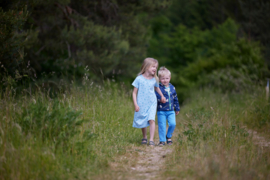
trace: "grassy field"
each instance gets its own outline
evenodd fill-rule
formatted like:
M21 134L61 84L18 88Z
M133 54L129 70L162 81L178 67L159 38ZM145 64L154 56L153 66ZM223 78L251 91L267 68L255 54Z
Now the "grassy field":
M167 161L166 166L166 172L162 177L173 177L176 179L270 179L270 147L256 145L250 129L256 129L262 137L266 137L270 134L269 129L270 122L269 117L270 114L269 103L265 98L265 92L261 90L256 90L251 94L234 94L226 95L207 90L203 91L198 91L194 92L192 98L183 107L177 121L177 127L180 133L174 137L175 142L175 147L173 152Z
M35 90L27 88L20 92L15 89L9 88L1 91L0 108L0 179L88 179L104 177L113 177L110 163L127 152L130 147L140 147L141 131L132 127L132 122L134 110L131 98L131 91L122 84L107 82L101 86L90 81L84 81L83 85L79 86L72 84L62 84L58 91L54 92L41 86L36 86ZM192 98L183 105L177 120L177 130L178 134L174 133L174 151L169 155L165 164L166 172L160 178L170 177L177 179L269 179L270 165L270 148L256 145L248 129L256 130L268 139L270 126L269 119L269 104L265 98L264 91L256 90L251 94L227 94L215 93L209 90L192 92Z
M131 92L125 89L124 85L108 82L102 86L94 84L93 82L88 81L82 86L76 86L71 84L62 86L58 93L54 93L49 90L42 90L42 86L37 88L33 95L29 87L16 96L16 90L12 89L1 92L0 105L0 179L89 179L93 175L97 175L108 171L108 163L114 155L125 153L126 148L130 145L139 144L141 133L138 129L132 128L133 110L133 106L131 98Z

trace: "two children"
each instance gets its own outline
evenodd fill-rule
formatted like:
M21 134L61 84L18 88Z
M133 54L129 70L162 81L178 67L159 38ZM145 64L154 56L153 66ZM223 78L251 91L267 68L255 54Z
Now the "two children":
M147 128L150 124L150 135L149 146L154 146L155 145L153 140L154 136L155 128L155 118L156 110L158 110L158 121L159 129L160 145L165 145L165 137L167 140L167 144L171 145L172 143L171 139L175 126L175 114L177 115L180 109L175 89L170 83L170 71L164 67L160 68L159 75L161 83L158 85L159 79L156 74L157 69L158 65L158 61L152 58L146 58L144 61L139 74L132 84L134 86L133 95L132 93L135 111L133 123L133 127L142 129L143 138L141 144L147 144ZM169 128L166 136L166 119L168 119ZM174 112L174 107L176 112Z

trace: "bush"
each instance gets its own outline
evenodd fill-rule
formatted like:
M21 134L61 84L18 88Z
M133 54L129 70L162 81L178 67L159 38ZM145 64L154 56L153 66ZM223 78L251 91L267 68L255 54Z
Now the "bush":
M198 28L189 28L181 24L173 28L169 20L164 17L158 17L153 22L153 37L150 42L150 46L148 50L149 55L155 57L160 60L160 66L166 65L165 66L172 71L172 82L176 87L180 102L189 97L191 88L212 87L216 89L220 89L224 92L232 91L237 92L249 89L255 84L258 84L269 72L264 62L261 51L261 47L260 43L248 41L246 38L239 39L238 34L238 25L231 19L227 19L223 24L209 30L202 30ZM163 19L164 19L164 27L160 27L155 24Z
M77 111L60 103L58 100L54 100L49 104L45 103L40 99L36 100L38 101L32 103L28 106L23 108L22 114L17 113L17 123L22 127L22 131L27 135L28 133L37 137L41 137L43 141L50 140L48 141L54 142L58 145L62 143L66 144L70 139L72 137L77 133L76 128L77 126L82 124L83 120L79 118L82 113L81 111Z

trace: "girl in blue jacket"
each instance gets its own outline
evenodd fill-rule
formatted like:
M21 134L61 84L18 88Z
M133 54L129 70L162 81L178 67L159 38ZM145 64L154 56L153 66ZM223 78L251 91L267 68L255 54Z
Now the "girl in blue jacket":
M159 87L163 95L166 99L166 103L161 103L161 97L157 92L156 94L158 102L157 107L158 127L160 141L159 146L163 146L165 145L165 141L167 140L167 144L171 146L172 142L171 138L176 125L175 116L179 114L180 108L176 92L175 87L170 83L171 75L170 71L166 68L162 66L158 72L159 81L160 79ZM168 130L166 135L166 133L166 119L168 122Z

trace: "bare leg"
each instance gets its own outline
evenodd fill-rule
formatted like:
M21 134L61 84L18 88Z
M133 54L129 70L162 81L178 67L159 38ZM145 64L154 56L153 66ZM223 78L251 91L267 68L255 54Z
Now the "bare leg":
M142 129L143 139L147 139L147 127L143 128L140 129ZM144 142L146 142L145 140Z
M153 120L149 120L150 126L150 141L154 141L153 138L154 140L155 126L155 121Z

